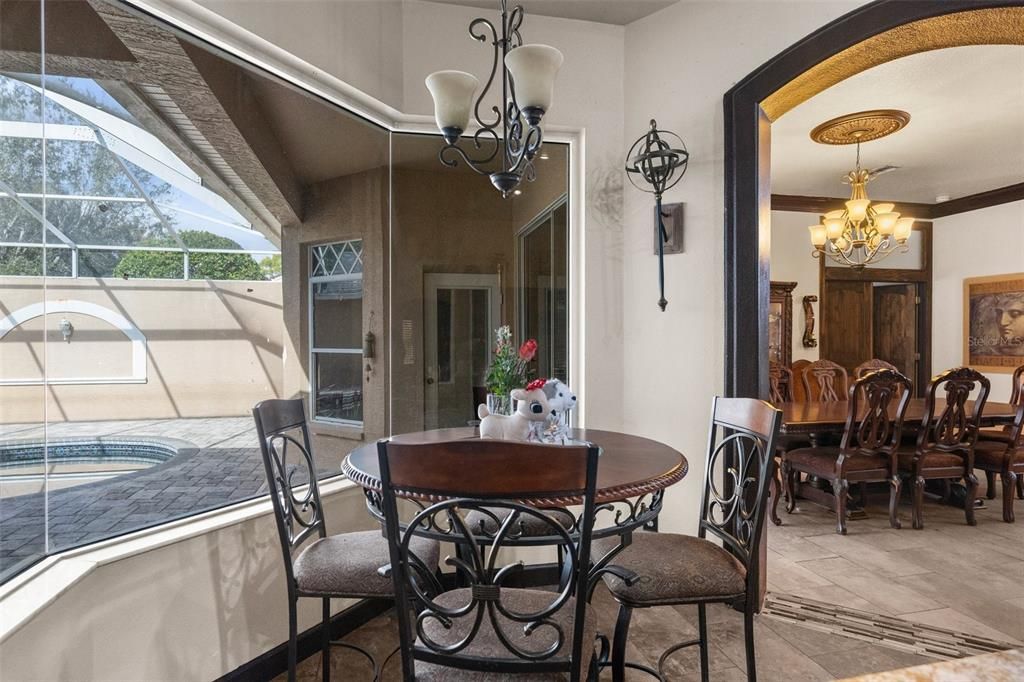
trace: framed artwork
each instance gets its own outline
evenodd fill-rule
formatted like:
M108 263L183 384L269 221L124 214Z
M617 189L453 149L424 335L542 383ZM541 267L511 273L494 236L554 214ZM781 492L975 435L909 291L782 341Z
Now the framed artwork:
M964 364L984 371L1009 373L1024 362L1024 273L964 279Z

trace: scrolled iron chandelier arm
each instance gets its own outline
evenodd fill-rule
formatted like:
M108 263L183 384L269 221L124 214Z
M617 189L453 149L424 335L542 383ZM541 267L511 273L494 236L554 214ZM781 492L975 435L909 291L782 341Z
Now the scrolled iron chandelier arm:
M493 50L491 70L478 97L473 96L479 81L469 73L457 71L436 72L427 77L427 86L434 99L436 120L446 142L439 152L439 158L445 166L456 167L460 160L477 173L489 176L493 185L506 197L524 179L531 180L536 176L532 163L543 142L541 120L550 104L554 78L563 58L559 50L543 45L524 45L520 30L525 16L522 6L517 5L509 12L506 0L500 0L501 27L484 18L474 19L469 25L469 34L474 41L491 44ZM500 76L501 82L501 106L491 106L493 120L485 120L481 110ZM458 145L468 124L470 111L478 128L472 136L474 150L486 152L478 156ZM496 158L503 142L500 168L488 167ZM517 93L516 80L520 81L521 93Z

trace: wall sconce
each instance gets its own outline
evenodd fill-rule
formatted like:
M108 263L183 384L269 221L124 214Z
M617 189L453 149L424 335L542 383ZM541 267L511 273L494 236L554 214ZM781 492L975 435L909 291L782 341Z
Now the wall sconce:
M64 341L69 343L74 331L73 325L67 318L62 318L59 323L58 327L62 335Z
M667 303L664 293L664 263L665 247L671 236L665 226L662 197L665 192L679 182L687 169L689 154L682 140L675 133L657 128L657 122L652 119L647 133L636 140L627 154L625 170L630 182L640 190L654 194L656 199L654 230L658 256L660 297L658 303L661 310L665 311ZM682 228L681 218L677 227Z

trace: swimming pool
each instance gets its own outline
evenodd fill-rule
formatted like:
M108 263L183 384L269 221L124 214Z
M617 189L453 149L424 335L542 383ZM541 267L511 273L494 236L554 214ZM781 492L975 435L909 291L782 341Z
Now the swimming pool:
M72 487L107 479L149 468L169 461L194 448L190 443L162 438L98 439L93 438L43 441L0 441L0 498L7 498L49 490Z

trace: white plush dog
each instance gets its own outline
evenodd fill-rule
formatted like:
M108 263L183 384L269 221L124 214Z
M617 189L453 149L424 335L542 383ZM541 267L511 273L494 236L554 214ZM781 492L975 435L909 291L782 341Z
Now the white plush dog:
M556 416L560 424L568 426L568 412L576 406L577 400L576 396L565 383L558 379L550 379L546 381L543 389L554 416Z
M508 440L527 441L530 437L532 424L545 422L552 413L541 382L533 381L524 389L516 389L511 392L511 397L517 401L516 412L510 416L491 414L484 403L478 406L478 415L481 419L480 430L480 437Z

